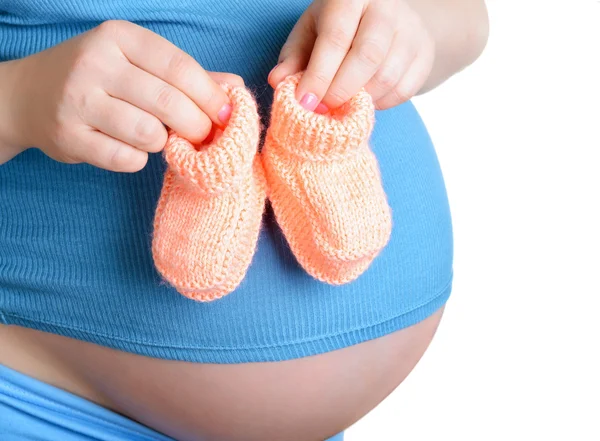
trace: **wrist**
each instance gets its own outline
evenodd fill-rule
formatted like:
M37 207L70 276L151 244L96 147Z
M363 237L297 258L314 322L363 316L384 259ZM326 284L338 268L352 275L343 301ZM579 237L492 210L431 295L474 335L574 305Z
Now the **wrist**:
M5 62L0 62L0 149L17 154L27 149L29 146L23 132L20 128L19 117L20 113L18 104L22 97L20 85L22 60L12 60Z

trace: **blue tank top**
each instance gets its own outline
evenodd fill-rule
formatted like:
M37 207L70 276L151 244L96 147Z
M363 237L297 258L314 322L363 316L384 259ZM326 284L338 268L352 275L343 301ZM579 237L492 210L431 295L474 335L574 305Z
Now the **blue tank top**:
M453 250L451 217L443 178L433 145L415 107L410 102L379 114L370 144L379 159L383 181L393 213L394 227L390 243L358 281L342 286L330 286L312 279L299 267L269 212L265 217L256 254L241 287L221 300L206 304L190 301L162 282L153 265L150 246L154 213L166 167L161 154L152 154L146 167L138 173L124 174L105 171L86 164L70 165L54 161L33 147L0 167L0 322L25 326L148 356L199 362L231 363L290 359L329 351L377 337L411 325L427 317L445 303L451 291ZM112 18L133 21L163 36L193 56L208 70L240 74L257 97L265 123L273 93L265 81L291 28L307 6L310 0L0 0L0 61L24 57L47 48Z

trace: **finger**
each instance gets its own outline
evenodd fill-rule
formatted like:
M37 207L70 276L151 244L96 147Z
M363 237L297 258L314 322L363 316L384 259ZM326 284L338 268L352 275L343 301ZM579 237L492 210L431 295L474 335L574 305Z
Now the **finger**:
M305 69L308 63L316 38L315 18L312 12L312 8L309 7L294 26L281 50L277 66L271 71L268 77L268 83L274 88L285 78L289 75L292 75Z
M384 61L390 49L394 33L394 25L388 17L392 16L391 12L385 9L376 9L372 8L367 10L361 21L351 48L340 67L324 97L321 102L329 108L337 108L346 102L360 91L376 73Z
M82 134L77 153L74 155L77 160L108 170L118 172L136 172L142 169L146 165L148 157L148 153L137 149L123 142L93 129L90 129Z
M135 106L126 102L107 95L101 95L96 100L94 106L90 106L83 118L88 125L109 136L146 152L160 152L167 141L167 130L158 118Z
M348 2L344 0L332 0L324 6L317 23L317 38L305 73L299 83L296 95L302 105L309 110L314 110L326 93L331 83L350 48L358 27L362 12L362 7L359 2Z
M213 128L207 137L203 142L202 144L207 145L208 145L218 138L223 134L223 130L219 129L218 126L214 125Z
M193 142L200 142L207 136L211 129L212 123L208 117L189 97L173 86L133 65L124 63L114 81L106 85L106 92L111 96L127 102L153 115L165 124L172 128L182 136Z
M125 57L134 65L159 78L178 89L190 98L215 124L224 125L228 120L232 110L229 98L225 92L192 57L164 38L147 29L129 22L117 22L113 31L116 35L118 44Z
M234 86L238 86L243 87L245 84L243 78L240 76L235 74L223 72L215 72L207 71L207 73L216 83L221 84L225 83Z
M415 49L411 46L407 46L403 39L396 34L392 42L391 47L385 60L375 74L370 80L365 87L366 91L372 96L374 102L378 101L391 91L395 87L411 65L416 55Z
M432 69L434 58L433 51L426 50L420 52L408 69L406 73L388 95L382 98L375 103L377 109L382 110L390 108L406 102L418 93L427 79Z

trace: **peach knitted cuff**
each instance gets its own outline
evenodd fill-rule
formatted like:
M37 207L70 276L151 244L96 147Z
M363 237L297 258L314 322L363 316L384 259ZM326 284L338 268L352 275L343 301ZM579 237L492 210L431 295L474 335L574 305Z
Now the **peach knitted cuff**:
M366 91L362 90L344 105L323 115L308 111L300 106L295 97L296 89L302 74L297 74L286 79L276 90L272 110L272 117L269 131L270 135L276 143L289 152L309 160L331 160L359 148L370 136L374 123L374 106L371 97Z
M251 172L253 159L255 155L260 132L260 125L256 123L249 123L247 116L256 114L256 105L250 94L242 88L236 88L226 84L221 85L231 98L233 110L229 122L221 136L214 142L206 146L195 146L187 140L179 138L172 130L164 152L166 161L175 174L193 186L204 195L215 195L223 192L236 185Z

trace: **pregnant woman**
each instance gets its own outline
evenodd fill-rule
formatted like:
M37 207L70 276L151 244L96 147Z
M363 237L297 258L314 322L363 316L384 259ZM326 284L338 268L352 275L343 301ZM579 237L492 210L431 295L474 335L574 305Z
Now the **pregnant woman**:
M409 98L432 89L477 59L487 42L487 14L483 0L219 0L0 0L0 399L0 440L118 440L317 441L343 438L342 432L376 406L408 376L432 338L451 290L453 246L450 211L441 171L427 131ZM235 104L220 83L247 87L256 98L264 127L268 126L273 90L291 75L302 72L294 97L306 111L328 116L362 90L368 91L377 110L370 146L377 158L393 219L390 241L360 278L341 285L319 282L301 268L269 209L265 215L253 261L238 289L215 301L197 302L179 294L157 271L152 253L153 219L167 168L161 152L168 138L167 126L195 144L211 138L235 113Z

